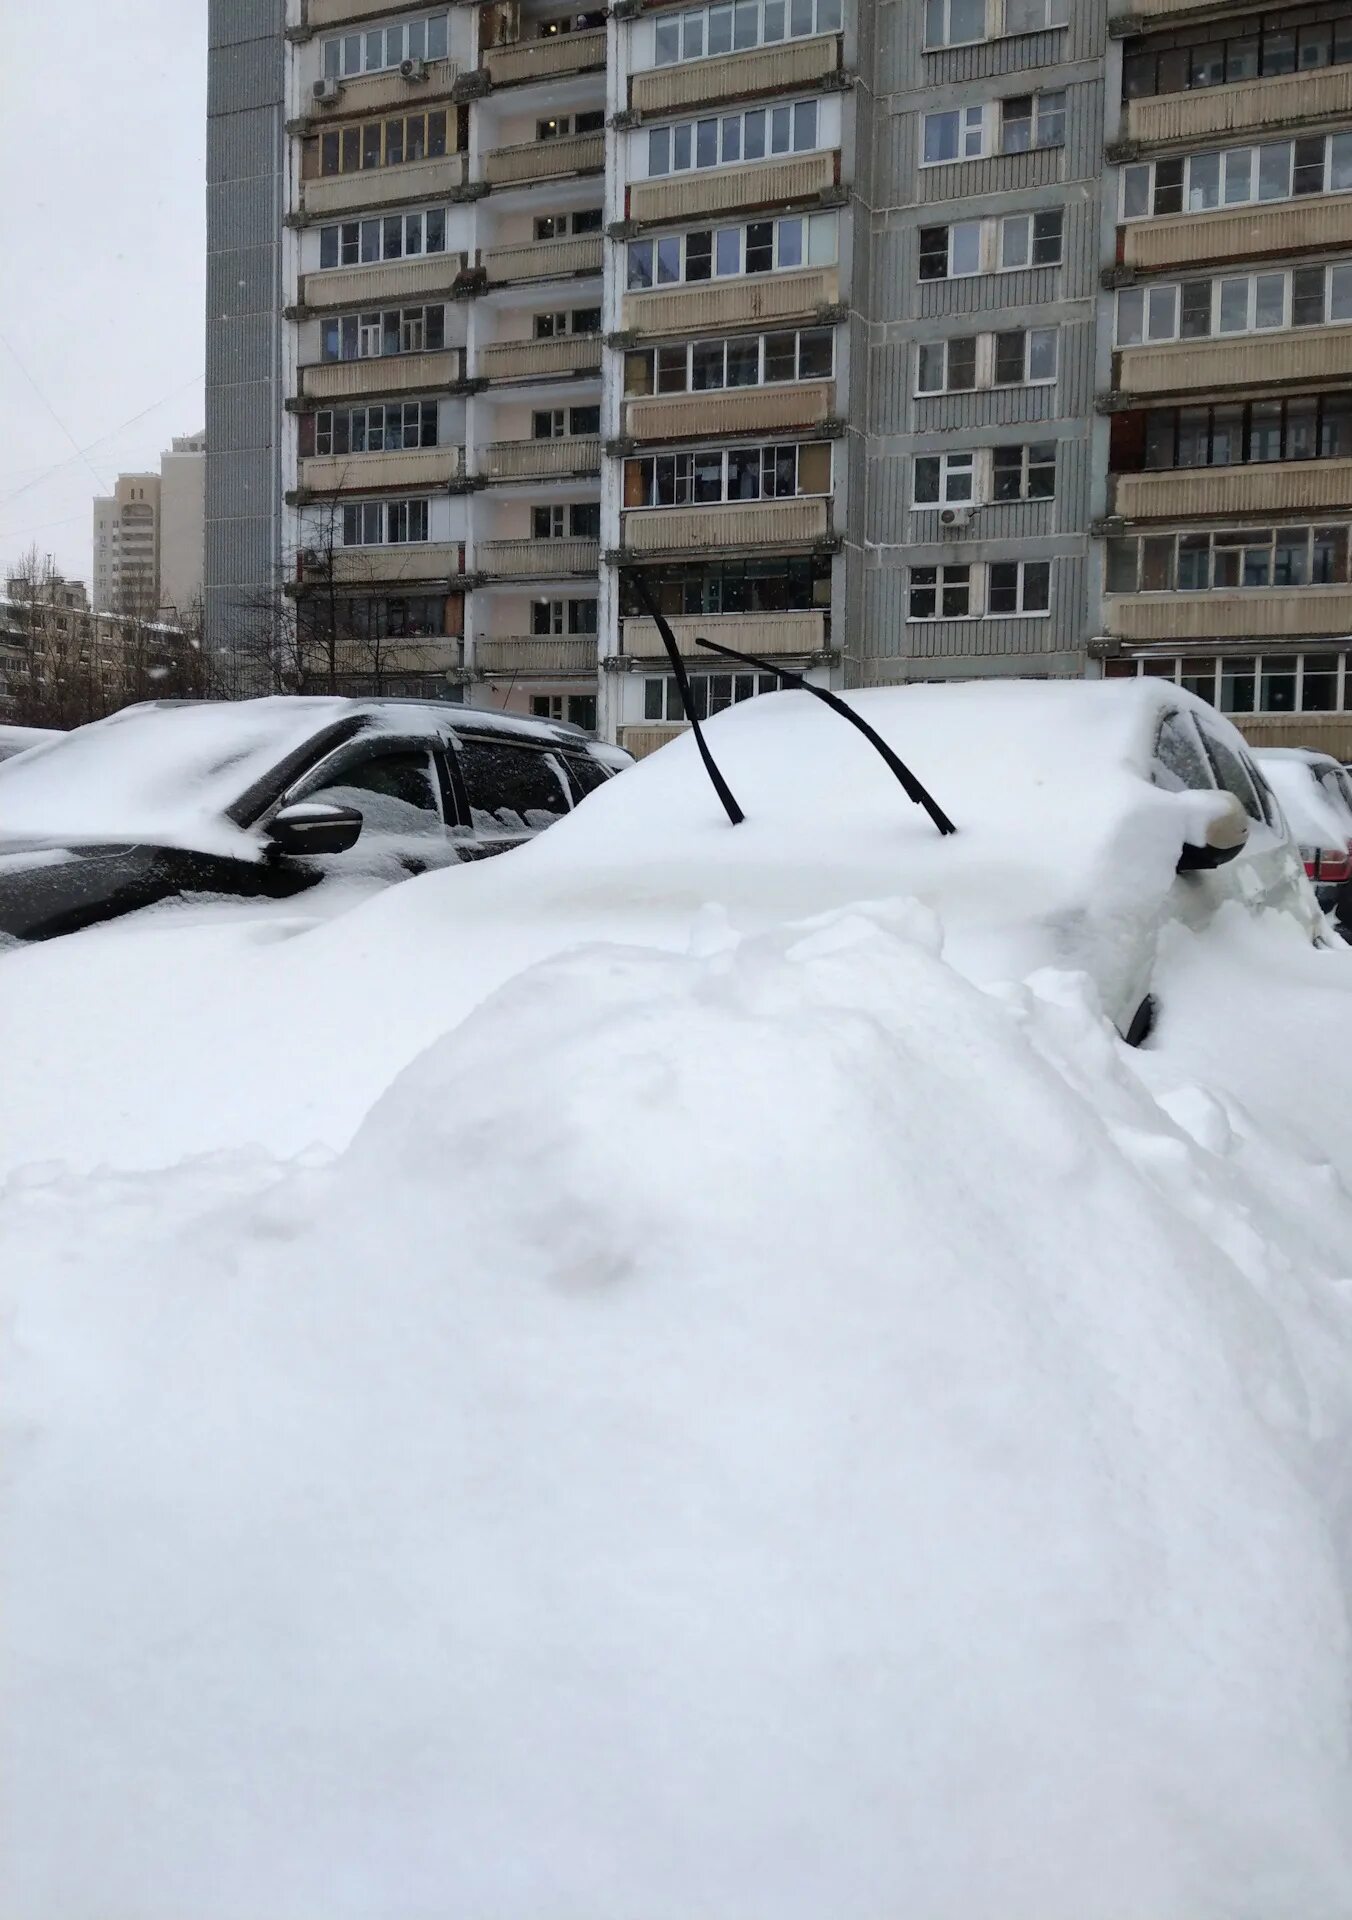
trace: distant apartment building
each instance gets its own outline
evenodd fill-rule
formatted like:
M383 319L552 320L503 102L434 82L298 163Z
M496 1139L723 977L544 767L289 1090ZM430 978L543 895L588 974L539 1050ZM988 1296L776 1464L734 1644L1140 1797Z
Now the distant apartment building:
M160 471L119 475L113 494L94 500L93 604L96 611L128 613L147 620L158 613L185 619L202 594L204 565L205 434L174 438L170 451L161 456Z
M0 599L0 718L65 727L95 719L139 699L201 691L196 656L176 626L141 614L135 605L111 611L92 607L85 583L67 580L47 567L37 573L10 573Z
M202 599L204 579L205 432L172 439L170 450L160 457L160 559L158 605L163 614L186 620Z
M223 643L260 586L283 581L298 618L390 654L409 687L573 720L646 752L684 722L643 589L668 613L704 713L773 687L785 665L837 687L987 675L1163 674L1205 692L1259 736L1340 738L1352 617L1346 388L1352 263L1352 5L1139 0L1128 18L1104 0L621 0L607 12L532 0L403 9L380 0L257 0L212 8L207 605ZM751 656L735 667L697 649L702 636Z

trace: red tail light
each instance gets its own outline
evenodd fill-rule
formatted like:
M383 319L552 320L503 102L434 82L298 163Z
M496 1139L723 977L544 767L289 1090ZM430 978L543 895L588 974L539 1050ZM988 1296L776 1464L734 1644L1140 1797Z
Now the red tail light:
M1352 850L1346 850L1341 854L1307 848L1301 848L1307 877L1325 884L1338 884L1347 881L1352 874Z

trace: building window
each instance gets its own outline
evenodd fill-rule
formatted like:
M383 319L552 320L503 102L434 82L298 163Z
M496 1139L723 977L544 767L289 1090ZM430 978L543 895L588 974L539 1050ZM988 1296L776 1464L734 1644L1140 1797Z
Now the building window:
M923 119L922 165L930 166L985 157L987 150L987 110L981 104L926 114Z
M909 593L908 616L911 620L954 619L970 617L972 568L968 565L946 565L937 566L912 566L909 571Z
M413 212L370 217L320 227L320 267L325 270L446 252L446 209L438 207Z
M536 440L548 440L572 437L591 437L600 433L600 408L596 406L533 410L532 416L532 438Z
M731 706L758 695L779 690L779 676L772 671L727 673L693 670L688 675L692 706L698 719L703 720ZM683 723L687 718L675 677L649 677L644 680L645 720L658 722Z
M366 597L338 601L334 610L338 631L365 640L391 638L427 638L443 636L447 632L446 603L442 596L415 595Z
M446 155L448 118L445 108L326 130L319 139L319 172L324 177L418 162Z
M1009 502L1052 499L1055 495L1056 445L1055 441L1042 441L1019 446L997 447L992 452L992 498L998 502Z
M532 605L531 630L534 636L595 635L598 631L598 603L596 599L536 600Z
M540 141L599 132L604 130L605 116L603 110L587 110L570 115L562 114L538 120L536 124L536 140Z
M785 444L710 449L627 459L624 464L624 505L626 509L727 503L828 494L831 487L831 449L828 443Z
M325 316L321 324L321 359L325 362L344 361L443 349L445 345L445 306L391 309L359 314Z
M1146 471L1320 459L1352 459L1352 395L1346 392L1236 403L1153 409L1145 417L1144 449L1140 464Z
M1243 656L1166 656L1110 661L1105 668L1106 678L1151 677L1180 685L1228 713L1243 715L1258 712L1301 712L1319 714L1345 711L1352 691L1346 672L1346 655L1334 651Z
M1006 330L994 335L993 385L997 387L1053 383L1057 375L1059 331L1056 327Z
M1122 169L1121 216L1124 221L1186 212L1197 213L1306 196L1331 194L1352 189L1352 131L1299 137L1250 147L1239 147L1129 165Z
M324 40L322 53L323 71L326 77L347 78L397 67L407 58L444 59L448 52L448 14L442 13L402 20L389 25L351 32Z
M742 225L629 242L627 260L627 286L630 291L709 280L715 277L741 276L831 264L836 260L836 214L826 213L749 222Z
M601 309L590 307L559 312L536 313L533 317L533 337L538 340L600 333Z
M831 562L828 556L770 555L746 559L728 559L664 566L647 577L650 589L662 611L670 617L744 615L798 611L819 611L829 620L831 597ZM626 576L621 577L621 605L626 618L640 616L646 611Z
M819 142L819 101L813 98L652 127L647 134L647 173L652 178L817 149Z
M532 537L536 539L555 540L568 538L594 540L599 538L600 514L599 502L536 507L532 508Z
M595 695L535 695L531 696L531 717L556 722L566 722L586 732L595 733L597 720L597 700Z
M1040 615L1050 611L1050 563L1043 561L992 562L988 567L987 612L989 616Z
M358 502L344 505L342 509L342 543L343 547L414 544L429 541L430 503L425 500L414 500Z
M1146 50L1130 51L1124 61L1124 90L1128 99L1213 87L1248 80L1308 72L1352 62L1352 10L1346 4L1310 6L1251 17L1223 32L1218 24L1176 32Z
M391 452L438 446L438 404L434 401L413 401L339 410L322 410L314 415L313 452L320 456ZM302 452L306 451L302 437Z
M657 66L723 55L765 45L839 31L842 23L842 0L729 0L725 3L678 12L674 10L654 24L653 59Z
M535 241L544 241L572 236L600 233L603 225L603 209L598 207L535 217L533 225Z
M970 619L984 616L990 618L1037 616L1050 612L1051 562L1024 560L989 563L983 566L967 564L942 564L910 567L908 589L908 618L913 621Z
M1348 527L1340 525L1201 530L1112 539L1107 542L1107 584L1109 593L1289 589L1311 585L1344 584L1348 582Z
M1324 325L1345 324L1352 320L1352 262L1337 262L1122 289L1117 295L1116 344L1121 347Z
M1045 93L1015 96L1004 100L1001 105L1000 151L1005 154L1065 146L1066 95L1064 91L1050 91Z
M1062 256L1063 211L1059 208L1007 216L1000 220L975 220L919 229L919 279L928 280L968 277L987 272L1006 271L1059 264Z
M976 43L988 37L987 0L925 0L925 46L938 48Z
M625 358L625 391L628 396L712 391L769 384L829 378L834 374L834 329L814 328L757 335L705 340L631 352Z
M972 452L917 456L914 465L913 504L917 507L939 507L972 503L975 498L975 478L976 454Z
M978 365L979 335L920 344L918 355L917 392L922 395L971 391L978 387Z

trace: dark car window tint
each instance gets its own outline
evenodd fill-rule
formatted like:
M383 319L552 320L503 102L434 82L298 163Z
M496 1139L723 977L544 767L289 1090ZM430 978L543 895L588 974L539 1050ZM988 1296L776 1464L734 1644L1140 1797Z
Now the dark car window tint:
M296 796L356 807L363 815L364 831L396 834L441 833L443 825L434 766L428 752L407 750L347 757L319 771Z
M606 768L588 755L572 754L564 756L565 762L580 791L584 796L605 783L607 776Z
M1165 715L1157 736L1152 776L1154 784L1167 791L1180 791L1188 789L1211 789L1214 784L1208 764L1193 727L1183 715L1175 712Z
M1266 817L1256 788L1241 757L1226 744L1208 730L1205 735L1207 751L1215 771L1218 784L1237 798L1251 817L1262 824Z
M547 753L509 741L492 741L464 738L456 740L455 753L463 776L474 830L486 834L519 834L542 830L570 811L570 803L560 771Z

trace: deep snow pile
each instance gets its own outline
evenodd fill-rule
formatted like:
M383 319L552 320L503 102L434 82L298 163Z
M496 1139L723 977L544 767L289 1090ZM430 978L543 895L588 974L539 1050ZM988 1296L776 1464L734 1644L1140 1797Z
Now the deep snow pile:
M1347 1194L1330 1171L1299 1185L1294 1146L1255 1144L1237 1106L1170 1072L1166 1045L1142 1074L1064 973L987 994L946 964L925 910L894 905L743 938L709 915L684 953L595 944L524 971L414 1062L331 1164L218 1156L166 1174L19 1177L0 1205L4 1362L0 1914L68 1920L424 1920L974 1920L1343 1920L1352 1908L1347 1495L1352 1352Z

